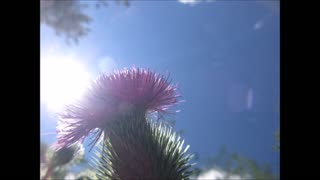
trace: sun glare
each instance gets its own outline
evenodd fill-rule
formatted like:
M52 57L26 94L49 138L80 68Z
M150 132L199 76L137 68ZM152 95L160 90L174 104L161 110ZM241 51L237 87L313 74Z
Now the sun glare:
M58 56L54 57L45 57L41 59L41 77L40 75L41 83L41 102L45 103L50 111L56 112L61 111L65 104L71 103L81 97L84 92L89 84L89 74L84 67L77 58L70 56Z

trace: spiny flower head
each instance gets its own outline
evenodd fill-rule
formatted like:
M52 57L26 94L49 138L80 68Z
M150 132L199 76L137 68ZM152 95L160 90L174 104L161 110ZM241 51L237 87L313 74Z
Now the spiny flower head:
M178 103L178 96L176 86L172 86L169 81L169 75L165 76L158 74L147 69L132 68L122 70L109 74L102 74L98 79L93 82L81 101L76 104L66 106L65 112L61 114L60 126L57 145L59 147L69 146L74 143L81 141L96 129L93 142L92 140L92 145L96 143L104 131L108 128L108 124L121 119L125 116L132 115L137 113L146 115L150 113L156 112L161 116L166 113L169 113L168 108L173 105Z

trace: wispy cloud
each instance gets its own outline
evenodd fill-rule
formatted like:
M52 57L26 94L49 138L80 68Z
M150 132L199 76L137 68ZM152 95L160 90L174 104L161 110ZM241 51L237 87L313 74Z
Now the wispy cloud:
M275 0L271 1L272 0L268 1L255 1L259 4L267 8L268 8L269 12L264 16L257 21L254 25L253 28L254 30L258 30L262 28L265 24L265 23L268 19L269 18L280 13L280 2L279 0Z
M75 179L76 179L76 175L72 173L68 173L65 177L65 179L70 179L68 180Z
M215 2L217 0L179 0L177 1L183 4L190 5L192 6L202 2L207 2L207 3L211 2Z
M230 174L224 171L219 169L220 168L213 168L209 170L200 174L197 178L197 180L219 180L223 179L234 180L241 180L249 177L242 177L238 175Z
M180 3L185 4L194 5L200 2L199 0L178 0Z
M103 73L108 72L106 73L111 72L113 71L113 70L117 68L117 64L116 60L109 56L106 56L102 58L101 59L99 62L98 67L99 71Z
M254 25L254 30L258 30L261 29L264 24L264 21L262 20L257 21Z
M210 179L211 180L222 179L225 175L225 173L221 171L214 169L212 169L208 171L199 175L197 179L200 180Z
M248 109L252 109L253 103L253 96L254 98L253 93L253 89L251 88L249 88L247 96L247 107Z
M261 18L255 23L253 28L255 29L253 30L258 30L262 28L265 24L268 19L274 15L271 11L270 13L267 14Z

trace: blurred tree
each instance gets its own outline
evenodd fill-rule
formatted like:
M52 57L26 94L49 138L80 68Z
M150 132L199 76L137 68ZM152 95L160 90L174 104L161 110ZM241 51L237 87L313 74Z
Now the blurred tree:
M72 0L40 0L40 20L41 24L44 24L54 29L57 35L63 34L66 37L66 41L69 45L70 40L76 43L83 37L88 34L89 30L87 26L93 19L87 15L83 10L88 6L88 1ZM96 7L98 8L102 6L107 7L107 0L96 0ZM114 0L118 4L123 1L126 6L129 6L129 0Z
M258 165L258 163L248 157L241 155L237 153L231 153L223 146L222 146L219 152L216 156L208 158L203 168L199 169L198 175L202 173L204 173L210 170L215 168L220 169L226 172L225 178L230 178L233 176L237 175L243 178L245 178L267 180L279 179L278 176L273 173L269 165Z
M84 157L84 150L82 146L75 146L68 148L64 148L58 151L55 151L49 147L46 143L41 142L40 153L41 160L40 163L40 178L44 180L51 179L64 179L66 178L68 174L70 174L72 168L76 167L80 167L87 164L87 162ZM93 170L87 168L77 175L76 173L76 178L84 177L82 178L85 179L84 176L83 172L85 172L87 176L92 178L93 176L92 177Z
M46 158L47 160L46 154L48 150L48 145L42 142L41 141L40 148L40 163L46 163Z

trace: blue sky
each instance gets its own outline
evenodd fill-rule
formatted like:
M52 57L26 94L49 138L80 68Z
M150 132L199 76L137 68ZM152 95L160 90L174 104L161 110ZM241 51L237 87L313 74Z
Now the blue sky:
M79 44L70 46L66 45L63 38L55 35L54 31L45 26L41 26L41 55L52 51L61 54L74 54L92 76L96 77L100 72L118 68L135 66L153 69L161 73L170 72L174 83L178 83L185 102L176 107L182 111L175 115L176 128L185 130L184 138L190 146L190 151L199 153L201 159L217 153L221 145L225 145L228 150L240 153L250 157L261 163L269 163L275 171L279 173L279 153L272 150L275 143L274 133L280 126L279 110L280 88L279 31L280 29L278 7L274 4L251 1L220 1L193 3L183 3L176 1L132 1L129 8L111 2L107 8L98 9L89 8L87 12L95 20L89 25L91 32ZM41 133L54 132L56 127L56 121L52 113L46 107L45 103L41 103ZM50 143L55 140L55 134L47 135L42 134L41 139Z

